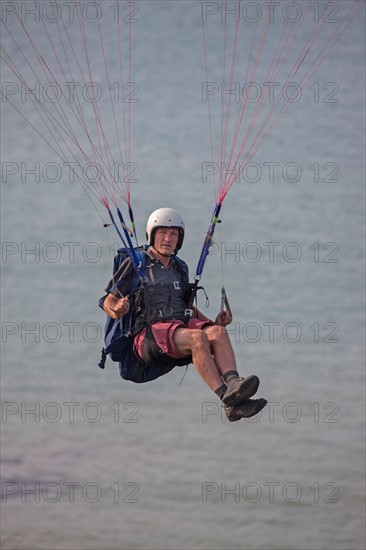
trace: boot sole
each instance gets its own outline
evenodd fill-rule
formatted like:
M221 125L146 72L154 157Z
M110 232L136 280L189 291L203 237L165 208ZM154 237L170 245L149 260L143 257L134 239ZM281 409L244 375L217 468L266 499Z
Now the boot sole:
M254 408L249 412L248 410L248 413L239 415L234 413L234 411L230 416L230 412L227 416L228 420L231 422L235 422L240 420L243 418L250 418L258 414L267 404L267 400L263 398L260 398L257 403L255 408Z
M226 406L233 407L242 401L248 399L254 395L257 391L259 386L259 379L256 375L251 375L243 381L242 385L234 392L230 393L229 395L225 394L222 400Z

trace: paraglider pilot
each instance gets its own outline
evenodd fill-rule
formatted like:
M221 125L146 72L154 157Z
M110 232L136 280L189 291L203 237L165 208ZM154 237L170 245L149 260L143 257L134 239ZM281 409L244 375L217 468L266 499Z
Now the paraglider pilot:
M250 399L257 391L260 382L257 376L239 377L234 352L225 327L233 321L229 312L225 310L219 312L214 322L209 319L195 307L188 308L188 266L177 255L183 243L185 232L184 220L179 212L170 208L160 208L152 213L147 222L146 233L149 246L140 252L144 257L146 279L143 293L135 293L131 300L131 260L127 256L107 287L101 306L110 318L114 320L122 319L133 312L133 352L138 361L139 369L143 364L146 372L151 367L162 369L154 378L168 372L176 365L182 365L191 362L202 379L221 400L229 421L235 421L253 416L259 412L268 402L264 399ZM146 377L140 381L149 381Z

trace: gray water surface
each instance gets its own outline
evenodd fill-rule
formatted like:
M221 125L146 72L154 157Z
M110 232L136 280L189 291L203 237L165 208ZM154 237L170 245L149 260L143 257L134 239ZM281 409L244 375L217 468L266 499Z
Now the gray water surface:
M59 182L27 173L23 182L21 170L62 162L8 103L2 103L2 161L20 169L2 180L2 330L2 548L7 549L231 549L362 550L365 546L364 513L364 423L365 413L364 368L364 188L365 178L364 69L364 13L362 9L305 89L301 101L291 107L254 159L261 174L257 182L253 171L234 185L223 205L221 231L225 285L235 317L230 332L241 374L255 373L262 379L258 394L270 402L259 417L236 423L227 423L217 398L201 381L191 365L182 383L184 368L176 369L165 378L140 386L121 380L116 365L109 361L104 372L98 369L104 316L96 304L111 273L111 248L118 241L111 228L108 233L78 182L70 183L65 166ZM138 183L131 187L138 233L143 241L145 219L158 206L173 206L183 213L188 228L182 253L193 273L215 201L212 181L202 182L201 166L211 158L206 104L202 102L203 58L199 3L189 1L139 2L138 22L133 29L133 79L139 83L139 103L132 106L132 157L139 166ZM203 294L198 307L214 318L220 305L221 269L218 234L201 279L211 300L207 311ZM222 68L218 30L207 34L210 67L218 82ZM109 57L114 39L108 2L102 2L105 28L112 27L107 44ZM95 48L95 72L103 78L102 56ZM31 121L38 119L30 101L22 106ZM276 45L269 33L263 66ZM4 45L20 58L8 34L3 32ZM113 140L113 121L105 114L105 127ZM2 81L15 81L4 65ZM301 177L295 182L294 168L301 167ZM39 25L38 40L48 45ZM325 101L334 89L336 102ZM8 16L8 25L15 30L15 20ZM275 166L273 182L268 170ZM351 2L340 2L343 11Z

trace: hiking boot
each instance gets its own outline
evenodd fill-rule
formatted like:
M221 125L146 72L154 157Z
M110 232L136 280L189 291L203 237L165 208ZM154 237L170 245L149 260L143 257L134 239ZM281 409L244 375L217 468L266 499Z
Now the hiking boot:
M238 421L242 418L249 418L257 414L264 408L267 403L267 399L261 398L259 399L248 399L234 407L225 406L225 412L229 421L232 422Z
M251 375L246 378L239 377L235 378L230 381L227 389L222 399L222 402L229 407L233 407L237 404L244 400L248 399L255 394L259 386L259 379L256 375Z

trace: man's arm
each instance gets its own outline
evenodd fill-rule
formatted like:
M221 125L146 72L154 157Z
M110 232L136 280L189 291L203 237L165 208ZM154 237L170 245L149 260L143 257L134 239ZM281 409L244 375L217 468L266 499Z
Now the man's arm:
M109 293L106 297L103 304L103 309L111 318L116 319L120 318L127 314L130 306L128 297L117 298L113 294Z
M131 280L132 268L130 258L125 258L120 264L118 268L114 273L105 290L106 295L100 299L98 305L113 319L117 319L122 317L128 313L129 309L129 299L125 296L129 293L131 285ZM118 293L118 297L114 296Z
M222 326L226 326L232 322L232 318L228 311L224 310L220 311L215 320L215 324ZM208 318L200 311L197 308L193 307L194 312L196 317L200 320L207 321L213 322Z

